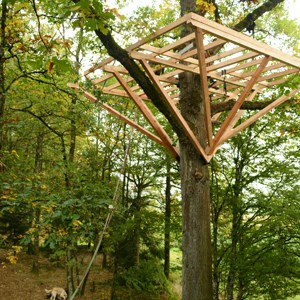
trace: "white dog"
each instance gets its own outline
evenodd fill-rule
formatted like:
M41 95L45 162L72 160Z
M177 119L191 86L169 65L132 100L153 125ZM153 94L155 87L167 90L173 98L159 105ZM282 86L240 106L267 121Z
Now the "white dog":
M66 300L67 298L67 294L66 292L63 288L55 287L50 290L45 289L46 294L49 299L50 297L50 300Z

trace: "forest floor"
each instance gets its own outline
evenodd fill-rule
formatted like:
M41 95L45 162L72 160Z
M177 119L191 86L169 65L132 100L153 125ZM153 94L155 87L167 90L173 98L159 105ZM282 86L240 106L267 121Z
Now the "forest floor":
M17 255L17 261L15 265L7 261L8 251L0 248L0 299L23 300L37 300L46 299L45 289L50 289L53 287L62 287L66 289L66 271L64 265L60 265L56 262L51 262L45 257L41 255L39 260L40 266L38 275L32 273L31 270L33 260L32 256L22 252ZM110 300L111 294L112 272L102 268L102 259L100 254L96 259L91 269L85 291L85 294L82 298L78 297L74 299L87 300ZM80 255L78 259L84 267L88 264L90 257L90 253ZM178 295L180 292L180 284L178 280L173 283L174 292Z
M56 263L51 263L48 259L41 256L40 261L40 268L39 275L36 275L31 272L32 260L32 256L24 253L18 254L18 259L16 264L12 264L6 259L8 250L0 249L0 299L25 300L37 300L46 299L45 290L54 287L61 287L66 288L66 275L65 266L60 266ZM112 273L107 270L101 268L101 257L99 256L96 261L91 270L86 288L85 296L79 299L86 300L110 300ZM81 256L82 263L87 266L90 255Z

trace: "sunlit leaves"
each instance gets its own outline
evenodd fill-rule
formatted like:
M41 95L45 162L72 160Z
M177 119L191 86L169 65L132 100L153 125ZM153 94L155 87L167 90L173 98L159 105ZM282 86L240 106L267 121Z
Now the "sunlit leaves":
M106 27L109 21L115 17L113 10L107 10L103 7L102 2L94 0L80 0L75 4L68 9L72 12L76 12L78 14L77 19L73 23L73 27L79 27L83 26L86 31L100 30L104 33L106 33L107 29Z
M198 10L203 14L207 13L213 15L214 12L216 8L214 4L210 1L202 0L197 0L196 3L197 10Z

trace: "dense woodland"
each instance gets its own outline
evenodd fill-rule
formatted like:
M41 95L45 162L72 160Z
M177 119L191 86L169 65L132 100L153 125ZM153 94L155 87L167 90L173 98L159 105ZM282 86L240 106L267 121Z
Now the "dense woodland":
M86 68L107 57L107 51L93 31L99 30L105 33L108 26L123 47L178 18L180 14L179 2L166 0L158 5L145 6L129 12L126 2L111 4L93 0L70 1L2 0L1 8L0 49L0 245L8 254L0 267L10 264L18 264L18 256L23 252L29 253L32 260L32 270L38 277L40 257L64 264L69 296L75 291L82 277L77 274L86 267L77 258L84 249L90 256L102 240L98 254L103 257L103 267L113 272L112 299L132 299L142 291L145 299L159 299L160 295L172 299L177 299L171 283L181 276L181 265L176 257L181 253L182 232L182 217L180 187L180 168L178 162L163 149L115 117L100 109L97 104L88 102L81 94L67 87L67 82L79 82L94 93L100 103L115 103L117 109L147 127L133 103L127 98L114 99L98 90L92 90L91 84L82 74ZM208 166L210 175L213 298L218 299L285 299L300 294L300 212L299 157L300 133L299 116L300 112L298 95L254 124L222 146ZM296 56L300 55L300 25L294 20L290 20L281 0L256 20L255 38ZM250 12L270 1L256 0L232 0L206 1L196 1L201 14L213 20L217 17L228 27L232 27ZM102 19L87 14L91 4ZM161 121L165 121L155 106L148 105ZM109 227L103 232L107 217L113 211ZM175 133L166 121L165 128L176 140ZM79 292L84 295L85 284L89 279L88 275ZM283 86L274 92L283 94L286 90Z

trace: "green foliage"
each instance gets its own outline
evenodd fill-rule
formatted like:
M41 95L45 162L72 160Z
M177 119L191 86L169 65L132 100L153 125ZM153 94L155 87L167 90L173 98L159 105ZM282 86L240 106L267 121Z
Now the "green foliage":
M166 278L164 275L162 266L158 260L150 260L148 261L142 261L138 266L134 266L128 269L118 273L116 280L118 286L124 286L137 292L144 292L153 293L157 295L161 292L166 291L168 287L168 283Z
M93 0L80 0L74 5L69 7L70 12L79 12L80 18L74 21L73 24L74 27L82 27L87 31L101 30L105 34L108 32L107 28L107 24L109 21L114 19L115 15L111 12L105 9L101 1Z
M235 279L233 289L246 299L265 297L262 299L285 299L289 296L299 293L297 284L300 274L299 252L294 245L298 244L299 234L298 180L296 175L299 171L298 156L298 147L299 141L294 140L295 145L289 143L285 133L278 134L283 118L279 115L271 115L259 124L252 126L236 137L215 157L212 163L212 172L213 176L212 195L213 222L217 222L215 229L218 236L217 242L218 256L214 258L219 261L218 269L220 294L225 293L229 286L228 277L233 275ZM284 113L289 114L297 113L296 109Z

